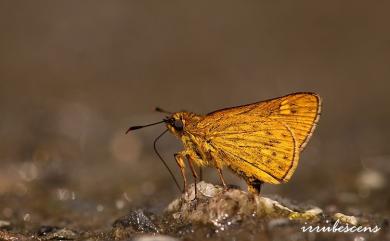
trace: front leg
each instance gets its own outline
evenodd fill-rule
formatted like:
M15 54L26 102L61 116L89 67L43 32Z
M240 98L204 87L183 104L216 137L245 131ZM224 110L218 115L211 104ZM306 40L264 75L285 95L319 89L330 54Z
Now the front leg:
M187 182L185 172L185 164L184 157L185 159L185 154L182 150L182 152L177 152L179 153L174 154L175 159L180 169L182 177L183 177L183 188L182 192L184 193L186 191L187 187Z

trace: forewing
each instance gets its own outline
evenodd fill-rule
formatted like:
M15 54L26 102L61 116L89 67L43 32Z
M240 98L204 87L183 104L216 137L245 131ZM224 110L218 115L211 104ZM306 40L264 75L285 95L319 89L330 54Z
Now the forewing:
M280 121L286 124L291 130L293 132L299 147L299 149L301 152L306 145L312 134L316 126L320 116L321 106L321 100L319 96L315 94L309 93L311 94L297 94L284 97L278 102L278 109L272 113L269 117L276 120Z
M282 97L242 106L235 107L224 109L210 113L200 122L198 124L198 129L206 129L211 135L223 133L230 126L238 125L244 122L256 120L262 118L267 118L275 120L285 124L293 133L300 151L303 149L311 136L319 119L321 108L321 101L319 96L314 93L296 93Z

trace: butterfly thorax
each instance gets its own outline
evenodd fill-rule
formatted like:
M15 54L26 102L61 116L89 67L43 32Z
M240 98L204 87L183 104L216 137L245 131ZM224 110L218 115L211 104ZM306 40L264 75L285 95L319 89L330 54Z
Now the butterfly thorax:
M203 120L204 117L191 112L177 112L172 115L172 119L171 123L167 123L167 126L170 132L174 134L176 137L182 141L185 151L189 154L197 165L202 166L208 166L210 161L211 161L207 154L207 149L204 136L197 132L198 128L197 126L199 122Z

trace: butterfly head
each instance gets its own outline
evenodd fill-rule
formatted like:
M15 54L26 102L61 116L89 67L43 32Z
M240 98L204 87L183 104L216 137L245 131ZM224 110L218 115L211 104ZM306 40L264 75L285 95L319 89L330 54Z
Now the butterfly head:
M190 125L194 124L195 123L201 119L201 117L193 113L189 112L185 112L185 111L173 113L165 111L159 108L156 108L157 111L169 114L166 118L161 121L155 123L139 126L133 126L129 128L126 132L127 133L131 131L150 126L158 124L165 123L167 127L168 130L173 134L179 138L182 139L189 133L186 127L187 127L186 123Z
M184 112L175 112L177 113L173 113L170 117L168 117L164 120L166 124L169 131L175 135L179 137L181 137L184 133L185 129L185 125L186 119L185 121L185 116Z

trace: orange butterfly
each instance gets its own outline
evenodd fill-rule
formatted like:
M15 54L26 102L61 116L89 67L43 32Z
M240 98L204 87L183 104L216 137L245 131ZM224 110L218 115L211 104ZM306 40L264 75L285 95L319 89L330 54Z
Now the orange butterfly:
M179 112L173 113L161 122L155 123L148 126L160 123L166 123L168 130L181 140L184 146L184 150L179 152L174 155L184 180L184 190L187 185L185 173L186 159L196 182L198 175L194 166L207 167L215 167L223 185L226 187L226 183L223 177L222 170L225 166L246 180L250 192L259 193L262 183L269 183L276 184L288 182L297 167L300 153L310 138L318 122L321 110L321 100L318 94L306 92L290 94L282 97L241 106L233 107L215 111L206 115L200 115L189 112ZM146 126L137 126L129 128L129 131L141 128Z

